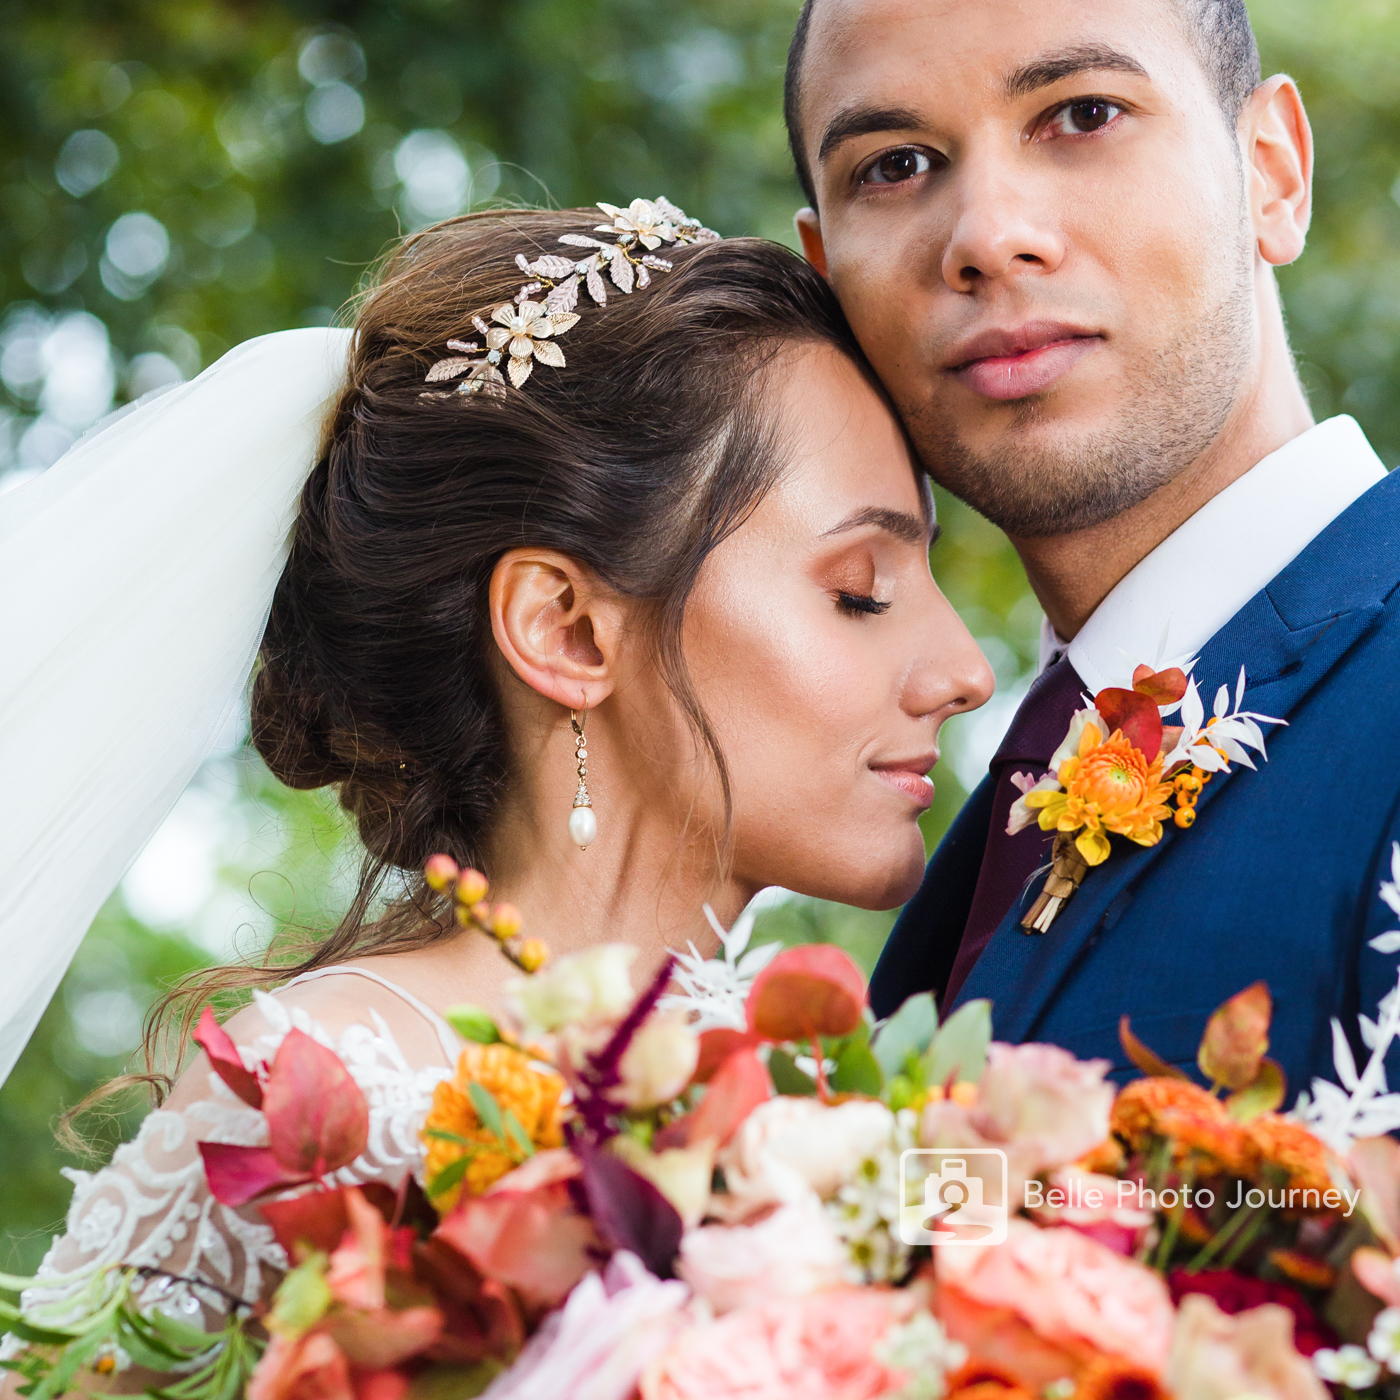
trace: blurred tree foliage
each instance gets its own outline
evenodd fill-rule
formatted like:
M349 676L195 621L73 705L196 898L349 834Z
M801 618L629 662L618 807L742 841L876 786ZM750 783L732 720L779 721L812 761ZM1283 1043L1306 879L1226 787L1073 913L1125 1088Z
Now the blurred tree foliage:
M756 232L788 241L799 194L788 165L780 117L781 69L796 0L511 0L358 0L334 5L310 0L0 0L0 477L0 492L41 470L111 406L196 371L243 338L292 325L327 323L400 231L498 200L568 205L662 191L725 233ZM283 790L248 752L233 747L209 764L148 855L105 909L0 1100L0 1196L5 1202L0 1268L33 1266L69 1195L50 1132L55 1114L125 1065L144 1009L178 973L236 945L251 951L279 928L323 925L342 903L356 862L341 821L326 798ZM1255 0L1266 71L1283 67L1298 77L1318 135L1317 208L1309 253L1281 276L1295 345L1317 413L1354 412L1390 465L1400 457L1400 0ZM1039 615L1014 556L990 525L941 493L937 574L992 658L1004 698L953 726L926 835L933 842L951 819L1033 666ZM835 939L870 967L892 919L798 899L765 911L760 929L785 940ZM129 1129L138 1105L91 1129L99 1155ZM178 884L195 874L181 913L150 899L152 881Z

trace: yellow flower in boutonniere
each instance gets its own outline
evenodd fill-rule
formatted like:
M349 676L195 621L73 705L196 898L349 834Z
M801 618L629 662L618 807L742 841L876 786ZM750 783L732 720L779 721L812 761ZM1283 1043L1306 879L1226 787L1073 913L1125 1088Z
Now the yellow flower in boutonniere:
M1163 757L1160 752L1151 761L1118 730L1106 737L1094 722L1084 723L1076 755L1061 763L1057 776L1062 791L1038 790L1025 795L1026 807L1039 811L1039 828L1077 834L1074 845L1091 868L1107 859L1111 851L1107 833L1119 834L1143 846L1153 846L1162 836L1162 821L1172 815L1167 803L1174 786L1161 780Z
M1283 722L1241 709L1246 678L1241 670L1232 713L1229 687L1221 687L1208 723L1195 681L1179 668L1156 671L1145 665L1134 670L1132 688L1108 687L1098 692L1091 706L1076 713L1065 739L1050 761L1050 772L1033 786L1021 775L1014 778L1024 794L1011 808L1008 835L1033 824L1056 833L1052 868L1043 892L1021 923L1027 931L1044 932L1091 868L1104 863L1112 852L1110 836L1118 835L1147 848L1159 843L1168 819L1183 831L1192 824L1201 790L1213 772L1228 772L1231 761L1254 767L1246 749L1265 753L1260 722ZM1165 726L1163 720L1180 708L1181 726Z

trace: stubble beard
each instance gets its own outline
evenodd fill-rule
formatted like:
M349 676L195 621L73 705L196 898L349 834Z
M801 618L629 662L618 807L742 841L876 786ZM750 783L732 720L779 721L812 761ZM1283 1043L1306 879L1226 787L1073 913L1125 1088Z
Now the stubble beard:
M1110 427L1072 441L1030 444L1026 441L1054 415L1039 396L1010 407L1012 422L1002 444L987 452L975 452L960 438L955 422L929 405L922 406L906 416L911 437L931 477L1012 537L1041 538L1072 533L1098 525L1129 510L1181 475L1218 438L1234 405L1251 355L1254 334L1252 268L1247 259L1234 272L1223 299L1201 320L1184 329L1141 370Z

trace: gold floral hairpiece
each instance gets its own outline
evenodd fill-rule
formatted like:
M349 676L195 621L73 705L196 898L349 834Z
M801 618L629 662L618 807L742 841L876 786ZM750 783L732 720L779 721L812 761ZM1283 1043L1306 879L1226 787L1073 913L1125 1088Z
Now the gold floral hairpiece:
M719 237L662 196L652 200L634 199L626 209L602 202L597 205L611 220L595 227L595 232L613 235L611 244L581 234L563 234L559 243L594 250L579 260L549 253L532 261L517 253L516 264L531 280L522 285L512 301L496 306L490 315L493 326L477 314L471 321L486 343L485 357L474 359L482 351L479 342L450 339L445 344L458 354L434 363L424 381L433 385L462 377L451 391L423 396L445 398L452 394L505 396L505 380L499 367L504 357L511 384L519 389L530 376L535 361L553 367L563 367L566 359L555 341L581 319L575 310L582 286L596 304L605 304L609 293L603 272L624 295L650 284L652 273L672 270L672 262L654 255L657 248L717 241ZM542 302L532 299L541 291L547 292Z

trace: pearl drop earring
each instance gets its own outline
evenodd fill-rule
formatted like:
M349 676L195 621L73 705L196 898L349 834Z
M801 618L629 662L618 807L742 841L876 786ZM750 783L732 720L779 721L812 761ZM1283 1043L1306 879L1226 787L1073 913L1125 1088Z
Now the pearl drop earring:
M570 714L571 726L575 739L578 786L568 824L569 837L583 850L597 838L597 822L586 783L586 760L588 756L584 731L587 711L583 711L583 720L571 709Z

